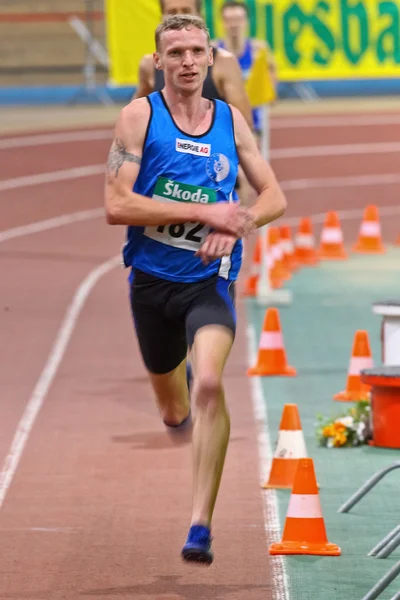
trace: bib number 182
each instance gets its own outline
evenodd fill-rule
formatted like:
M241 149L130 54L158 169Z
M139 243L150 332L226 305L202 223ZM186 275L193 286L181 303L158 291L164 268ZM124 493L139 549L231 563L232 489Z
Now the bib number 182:
M200 244L202 241L202 237L197 234L205 227L201 224L197 224L187 232L185 224L181 224L173 224L168 226L164 225L158 227L157 230L158 233L164 234L166 229L169 236L176 239L184 237L184 239L192 242Z

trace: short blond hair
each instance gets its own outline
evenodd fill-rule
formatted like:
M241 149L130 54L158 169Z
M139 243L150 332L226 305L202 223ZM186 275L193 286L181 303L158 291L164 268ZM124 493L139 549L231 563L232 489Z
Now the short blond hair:
M163 22L159 24L155 32L155 38L156 50L159 52L160 46L161 35L168 31L187 29L194 27L205 32L207 39L208 45L210 45L210 33L203 19L195 15L172 15L165 18Z

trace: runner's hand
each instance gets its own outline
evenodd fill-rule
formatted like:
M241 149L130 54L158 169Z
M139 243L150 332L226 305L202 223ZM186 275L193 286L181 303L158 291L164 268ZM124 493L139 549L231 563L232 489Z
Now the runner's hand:
M206 265L215 260L230 255L237 240L237 238L231 235L218 232L213 232L208 235L200 248L195 255L201 258L202 262Z
M256 227L254 220L247 209L236 203L223 202L207 206L207 215L204 219L209 226L216 231L230 234L237 237L246 237L254 231Z

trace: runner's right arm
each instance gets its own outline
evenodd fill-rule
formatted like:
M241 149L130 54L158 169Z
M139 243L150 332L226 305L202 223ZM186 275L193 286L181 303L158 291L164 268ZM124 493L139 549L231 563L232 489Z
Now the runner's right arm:
M133 101L121 111L115 130L114 138L108 158L105 191L105 207L107 222L112 225L155 226L193 222L198 222L209 226L217 230L240 236L246 236L254 229L254 223L247 210L232 203L221 203L210 205L201 205L194 203L169 202L164 203L134 192L133 188L139 174L143 148L147 127L150 117L150 107L147 99L139 99Z

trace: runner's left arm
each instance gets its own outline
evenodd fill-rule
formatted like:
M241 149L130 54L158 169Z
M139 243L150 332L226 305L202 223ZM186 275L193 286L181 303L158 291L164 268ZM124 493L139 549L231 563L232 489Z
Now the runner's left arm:
M231 107L234 121L235 138L240 164L249 182L258 194L256 201L249 209L249 214L253 217L256 227L260 227L275 220L285 213L287 202L285 196L270 165L262 156L252 133L241 113L235 107Z
M258 196L254 204L248 210L255 223L256 227L260 227L280 217L286 211L286 199L272 169L267 161L262 156L252 133L241 113L235 107L231 107L234 120L235 137L240 163L247 179L257 192ZM222 232L216 231L209 234L197 253L205 265L212 261L231 254L237 238Z

